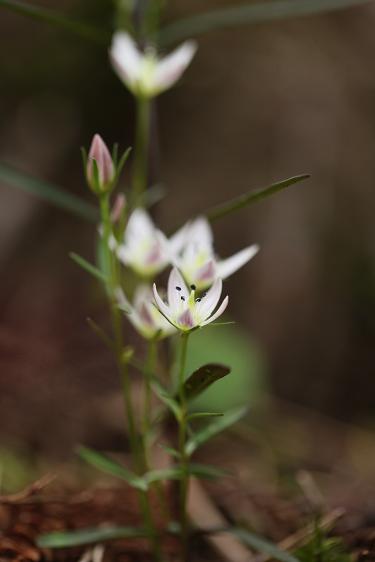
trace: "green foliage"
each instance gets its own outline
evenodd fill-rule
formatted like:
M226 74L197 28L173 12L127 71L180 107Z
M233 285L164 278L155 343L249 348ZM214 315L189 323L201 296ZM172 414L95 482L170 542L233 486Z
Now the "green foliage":
M73 261L77 263L80 267L93 276L104 283L107 283L107 279L105 275L97 268L86 260L77 254L73 252L72 251L69 255Z
M246 545L259 552L264 553L276 560L283 562L299 562L299 559L287 552L280 549L276 545L257 535L243 528L235 527L227 529L227 531L235 536L239 539ZM313 562L319 562L317 560Z
M248 192L245 193L229 201L214 207L204 213L211 222L237 211L250 205L258 202L292 185L308 179L310 177L307 173L302 175L296 176L275 183L269 186Z
M186 444L186 454L190 456L196 451L196 449L208 441L216 435L231 426L245 416L248 410L247 407L240 407L228 412L223 416L203 428L199 430L190 437Z
M325 531L320 527L318 521L314 527L314 532L310 540L304 545L295 551L294 554L300 562L351 562L351 555L347 552L341 539L336 537L327 537Z
M81 530L66 532L54 532L42 535L37 540L38 546L42 548L64 548L84 545L98 543L108 540L143 537L147 536L146 530L130 527L103 527L82 529Z
M264 359L259 349L250 337L237 326L229 325L215 327L214 329L206 328L190 335L189 340L189 352L187 362L187 372L196 371L201 365L214 363L231 366L231 375L218 380L198 396L192 400L191 404L195 411L212 412L224 411L251 401L252 406L256 403L266 384Z
M123 479L130 485L135 488L142 490L147 490L147 483L141 478L117 462L103 454L86 447L81 446L78 450L78 453L81 458L89 464L102 471L116 477Z
M294 17L308 16L361 5L369 2L369 0L271 0L256 3L239 5L198 14L170 23L160 31L160 43L165 46L205 33L219 29L273 21Z
M109 39L109 35L100 29L90 26L83 22L77 21L53 10L36 6L28 2L23 2L19 0L0 0L0 6L16 13L41 21L70 32L77 36L103 46L106 45Z
M198 368L185 382L184 387L184 395L186 400L190 400L195 398L217 381L228 375L232 369L224 365L211 363Z
M16 187L33 194L57 207L89 221L94 223L98 221L98 213L95 207L81 199L51 184L32 177L4 164L0 164L0 180L9 185Z

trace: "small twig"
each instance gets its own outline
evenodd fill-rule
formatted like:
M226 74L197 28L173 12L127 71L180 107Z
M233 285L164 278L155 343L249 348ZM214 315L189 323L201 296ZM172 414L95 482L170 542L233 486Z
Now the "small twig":
M31 497L36 495L51 483L56 477L56 475L50 474L46 474L41 478L25 488L19 492L13 494L7 495L0 495L0 503L10 504L15 503L20 503Z
M314 524L310 524L305 527L290 535L277 544L277 546L280 550L289 551L307 542L307 540L314 534ZM328 529L332 527L336 521L342 517L347 512L342 508L336 508L329 513L323 516L319 525L321 529ZM267 562L272 560L272 556L265 555L259 558L262 562Z

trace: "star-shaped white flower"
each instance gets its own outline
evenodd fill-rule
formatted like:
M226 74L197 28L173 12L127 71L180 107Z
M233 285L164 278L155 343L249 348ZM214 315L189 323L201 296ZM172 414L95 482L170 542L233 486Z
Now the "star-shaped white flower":
M149 98L157 95L173 86L178 80L191 61L197 49L195 42L191 41L187 41L167 56L163 58L159 58L154 48L150 47L146 48L145 53L139 50L130 35L124 32L116 32L113 37L110 53L110 58L114 69L120 78L134 95Z
M161 272L170 261L170 254L167 237L158 229L157 229L146 211L142 209L138 208L134 210L129 219L125 230L123 243L117 244L112 240L110 242L111 248L115 250L120 261L131 268L143 277L151 277L156 275Z
M154 301L153 293L150 286L143 284L137 287L134 295L133 304L129 302L121 288L116 289L116 296L119 307L126 313L128 319L139 333L146 339L162 339L176 332L175 327L170 324L155 306Z
M223 260L218 259L214 251L212 231L208 221L205 217L199 217L191 223L186 225L174 235L174 243L175 255L174 262L183 275L187 282L196 286L197 290L203 290L210 286L218 278L225 279L247 263L257 253L259 249L258 245L254 244L245 248L239 252L228 258Z
M187 332L199 327L202 327L216 320L225 310L228 304L228 295L224 298L216 312L214 312L219 302L222 291L222 283L221 279L217 279L206 295L196 298L195 287L192 286L190 292L187 287L183 278L177 268L173 268L169 277L167 295L168 301L167 305L161 298L154 282L153 289L154 295L157 307L167 320L180 331Z

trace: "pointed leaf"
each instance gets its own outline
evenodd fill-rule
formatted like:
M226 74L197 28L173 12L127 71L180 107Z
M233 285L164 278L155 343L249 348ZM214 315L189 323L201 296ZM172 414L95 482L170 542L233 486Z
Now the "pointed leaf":
M38 546L42 548L64 548L97 543L109 540L117 539L142 537L147 536L146 530L129 527L102 527L94 528L89 528L66 532L54 532L42 535L37 540Z
M144 479L148 484L159 481L166 480L180 480L184 472L180 466L170 468L150 471L144 475ZM228 475L228 473L213 466L194 463L188 464L187 470L189 474L199 478L211 479Z
M144 480L117 462L107 456L86 447L80 446L78 450L78 453L81 458L89 464L102 471L111 475L122 479L128 482L133 487L143 490L147 490L147 485Z
M264 553L281 562L299 562L297 558L285 551L281 550L278 546L273 543L268 541L249 531L245 529L233 527L228 529L228 532L234 535L243 542L243 543L257 551Z
M199 395L215 382L228 375L231 369L224 365L211 363L203 366L198 369L185 381L184 388L185 396L186 400L190 400Z
M81 22L68 18L62 14L52 10L36 6L17 0L0 0L0 7L3 7L9 10L49 24L66 30L78 36L104 46L108 43L109 38L109 34L103 33L101 29L90 26L83 22Z
M310 177L307 173L277 182L267 187L251 191L243 194L225 203L218 205L204 213L208 219L208 220L212 222L216 220L250 205L270 196L277 192L282 190L292 185L305 180Z
M80 267L93 276L99 280L105 283L108 281L104 274L97 268L89 262L77 254L73 252L72 251L69 255L72 260L77 263Z
M189 413L187 418L188 420L197 419L211 417L221 417L225 414L221 412L194 412L190 414Z
M32 177L4 164L0 164L0 180L9 185L16 187L33 194L61 209L62 209L94 223L98 221L98 214L96 208L78 197L67 192L51 184Z
M294 17L308 16L362 5L367 3L371 0L273 0L249 4L244 4L197 14L171 23L163 28L160 32L160 42L164 47L177 42L214 30L250 24L255 24Z
M155 393L158 397L173 413L177 420L179 420L181 416L181 409L178 402L173 398L157 379L153 378L151 383L153 389Z
M239 421L247 413L248 409L247 407L240 407L232 410L226 413L223 417L219 418L207 426L197 432L190 438L186 444L186 453L190 455L199 447L213 437L233 424Z

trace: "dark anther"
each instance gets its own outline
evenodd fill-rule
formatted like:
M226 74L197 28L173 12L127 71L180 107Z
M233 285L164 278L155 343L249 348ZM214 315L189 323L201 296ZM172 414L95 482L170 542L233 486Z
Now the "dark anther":
M181 300L184 301L185 301L185 297L183 296L181 296Z
M196 289L196 285L192 284L193 285L190 285L191 290L195 291Z
M201 298L197 298L196 301L197 302L201 302Z
M176 290L179 291L181 291L181 287L177 286L176 285Z

